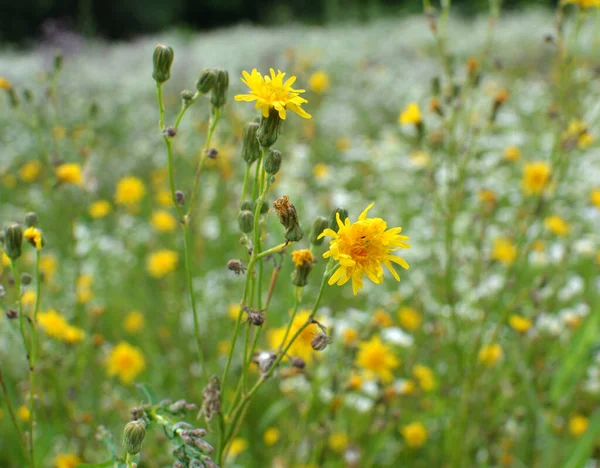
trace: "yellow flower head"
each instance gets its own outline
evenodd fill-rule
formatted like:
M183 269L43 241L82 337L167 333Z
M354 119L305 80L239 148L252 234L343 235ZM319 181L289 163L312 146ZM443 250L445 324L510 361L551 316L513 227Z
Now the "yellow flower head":
M324 163L317 163L313 168L313 173L314 177L318 180L322 180L326 178L329 172L329 167Z
M161 206L166 207L172 207L173 205L173 201L172 194L169 189L161 188L156 192L155 199L157 203Z
M400 365L400 361L395 355L394 350L388 345L383 343L378 336L374 336L368 341L359 343L358 348L359 348L356 360L356 366L364 370L369 374L379 377L383 383L390 383L393 379L393 370Z
M409 248L408 237L399 235L403 228L398 227L386 230L388 225L382 218L367 218L368 211L375 203L371 203L361 214L355 223L351 223L348 217L343 223L338 212L336 218L339 230L325 229L318 237L328 236L334 238L330 242L329 250L323 254L324 259L331 257L339 263L339 267L328 280L329 285L337 284L341 286L351 279L354 295L363 287L362 276L366 275L370 280L377 284L381 283L383 276L383 268L384 264L398 282L400 278L391 263L399 264L403 268L408 270L409 266L405 260L400 257L391 254L400 249Z
M504 151L504 158L510 161L516 161L520 159L521 155L520 149L518 147L514 146L508 146Z
M144 184L139 178L132 176L128 176L119 180L116 187L115 200L116 204L128 207L134 207L144 198L146 191Z
M55 457L54 462L54 468L75 468L84 462L83 460L74 454L60 454Z
M108 215L112 209L111 205L108 201L104 200L99 200L92 203L88 208L88 212L91 217L95 219L99 219L104 217Z
M397 314L400 324L404 329L410 331L414 331L419 328L422 322L422 318L420 314L416 310L411 307L403 307L398 310Z
M328 90L330 86L330 82L329 75L323 71L316 71L310 76L309 81L309 89L317 94L323 94Z
M113 348L108 357L106 363L106 368L108 376L118 376L123 384L129 384L144 370L146 365L144 357L140 349L125 342L121 342Z
M381 309L376 309L374 314L372 320L373 325L385 328L392 326L393 322L391 317L385 310Z
M347 448L349 441L348 435L343 432L334 432L329 436L328 443L329 446L332 451L339 454L343 452Z
M486 345L482 347L478 354L478 360L486 366L491 367L495 365L503 356L503 350L500 344L492 344Z
M408 446L412 448L417 448L421 447L427 442L428 432L424 425L420 422L414 422L409 424L402 427L400 431Z
M145 324L144 316L141 312L137 311L131 311L125 316L123 326L126 332L133 334L137 333L142 330Z
M600 189L593 189L590 194L590 202L598 209L600 209Z
M42 166L39 160L35 160L25 163L20 169L19 174L22 181L28 183L35 181L38 177L41 171Z
M512 264L515 260L517 256L517 249L515 245L507 239L503 238L495 238L492 253L492 259L496 260L506 265Z
M544 221L544 225L546 229L550 231L554 234L562 237L566 236L569 232L570 228L568 224L561 217L557 215L551 215L553 216L546 217Z
M179 259L177 252L171 250L163 249L152 253L148 256L147 263L147 269L149 274L153 277L160 278L176 270Z
M578 437L582 435L582 434L586 432L589 424L588 418L579 414L575 414L570 417L568 425L569 431L573 436Z
M248 446L248 442L243 438L237 437L232 440L229 449L228 454L228 458L234 458L243 452L247 450Z
M529 319L520 315L514 314L509 317L509 323L512 328L518 332L522 333L526 333L530 329L532 325L532 321Z
M59 181L63 183L68 183L76 185L80 185L83 183L83 179L81 165L77 163L68 163L60 165L56 169L56 175Z
M521 184L523 192L527 195L540 195L546 190L550 182L551 173L551 169L549 165L542 161L535 162L526 164L524 168Z
M568 126L562 136L563 144L567 145L567 147L571 147L575 145L580 149L586 149L594 142L594 135L590 132L586 123L581 120L574 119L570 121Z
M414 102L409 104L401 113L399 117L399 122L401 125L410 124L418 125L422 122L422 118L420 109L417 103Z
M62 339L65 335L67 329L69 325L66 319L54 309L49 309L48 311L39 313L37 320L38 324L45 334L56 339Z
M28 422L30 419L30 411L25 405L21 405L17 410L17 417L23 422Z
M343 330L342 335L342 342L344 346L349 347L354 346L358 338L358 331L352 328L347 328Z
M280 437L280 432L277 428L273 427L268 427L270 428L267 428L263 435L263 440L266 446L272 446L274 445L279 441Z
M426 366L422 365L415 365L413 368L413 375L417 380L419 385L423 391L428 392L432 391L435 387L435 377L434 373L432 369Z
M28 240L37 250L41 249L43 245L43 239L42 232L38 229L32 226L26 229L23 233L24 238Z
M171 232L176 229L177 225L177 221L173 215L167 211L163 210L153 212L151 222L155 230L159 232Z
M84 304L91 301L93 298L93 289L92 291L93 277L89 274L83 274L78 277L76 284L76 295L78 302Z
M1 76L0 77L0 89L4 90L8 90L12 88L12 83L7 79Z
M313 350L311 343L316 334L317 325L311 324L303 330L290 347L287 354L294 357L302 358L309 365L318 354ZM310 314L311 310L300 310L297 314L292 322L285 344L282 345L283 349L287 345L295 334L306 322ZM284 337L287 329L287 325L279 328L271 329L268 334L268 340L270 349L277 350L282 343Z
M278 70L277 75L271 67L269 75L262 76L255 68L250 75L247 71L242 71L243 77L241 81L248 86L250 93L236 95L234 100L250 102L256 101L255 108L261 110L263 117L268 118L271 107L276 110L282 120L286 120L286 111L289 110L296 113L301 117L308 119L312 117L302 109L301 105L309 101L299 96L306 90L298 89L294 89L291 87L296 80L295 75L283 82L285 74Z
M312 264L314 260L313 255L311 251L307 249L303 249L301 250L296 250L292 252L291 257L292 255L292 260L295 265L299 267L303 266L307 264Z

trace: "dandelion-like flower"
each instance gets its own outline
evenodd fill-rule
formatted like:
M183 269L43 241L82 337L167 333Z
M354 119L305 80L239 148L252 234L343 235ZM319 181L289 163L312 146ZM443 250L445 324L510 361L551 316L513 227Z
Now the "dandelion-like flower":
M396 357L392 348L388 345L382 342L379 336L375 336L368 341L359 343L358 348L359 348L356 360L356 366L364 370L369 374L379 377L383 383L390 383L393 379L393 375L392 371L400 365L400 360Z
M125 342L121 342L113 348L106 362L107 372L108 376L118 376L123 384L129 384L144 370L146 363L143 355L140 349Z
M81 165L76 163L68 163L60 165L56 169L56 175L58 180L63 183L68 183L76 185L80 185L83 183L83 179Z
M304 328L297 338L290 347L287 354L290 356L302 358L306 363L310 364L317 355L310 344L318 332L316 325L312 324ZM310 315L310 310L300 310L293 320L285 342L283 345L283 350L288 345L291 339L295 334L306 322ZM287 329L287 325L282 327L270 330L268 336L269 344L271 348L276 350L281 345Z
M408 446L412 448L418 448L424 445L427 440L428 432L425 426L420 422L414 422L409 424L402 427L400 431Z
M409 248L408 236L399 235L403 228L399 227L387 229L387 224L382 218L367 218L368 211L375 203L371 203L362 213L354 224L347 217L343 223L337 213L336 218L339 230L325 229L318 237L328 236L332 237L329 250L322 255L326 258L331 257L339 263L339 267L328 280L329 286L337 283L340 287L351 279L354 295L363 287L363 275L367 276L373 283L380 284L383 278L383 264L390 271L396 280L401 281L399 276L392 264L395 263L406 269L410 268L408 264L403 258L391 254L400 249Z
M179 262L179 257L177 252L166 249L162 249L150 254L147 259L147 270L150 275L155 278L160 278L176 270Z
M278 70L277 75L272 67L269 75L262 76L255 68L250 74L246 71L242 72L243 78L240 80L249 87L250 92L247 94L240 94L235 96L235 100L249 102L256 101L255 108L261 110L263 117L268 118L271 107L276 110L282 120L286 120L286 111L289 110L308 120L312 116L302 109L301 105L309 101L299 96L306 90L291 88L296 80L296 76L292 76L284 82L283 80L286 74Z
M43 247L43 239L42 232L38 229L32 226L25 230L23 234L24 238L28 240L35 248L39 250Z
M551 174L551 169L549 165L542 161L538 161L527 164L524 166L522 182L521 183L523 191L527 195L540 195L546 190L550 182Z

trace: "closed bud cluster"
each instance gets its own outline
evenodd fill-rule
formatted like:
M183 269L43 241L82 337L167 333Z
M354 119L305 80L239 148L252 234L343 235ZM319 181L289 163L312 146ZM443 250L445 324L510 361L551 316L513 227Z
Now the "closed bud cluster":
M157 83L161 84L169 80L171 67L174 59L174 52L172 48L163 44L156 45L153 55L153 72L152 77Z
M316 351L323 351L327 346L330 342L330 339L326 333L322 332L320 332L315 336L311 342L311 344L312 348Z
M265 172L270 175L274 175L278 173L280 168L282 159L281 152L276 150L269 149L265 157L264 166Z
M313 267L314 259L311 251L307 249L300 250L292 251L292 259L296 267L292 274L292 282L295 286L302 287L306 286L308 281L308 276Z
M21 226L17 223L13 223L5 228L4 235L4 250L7 256L12 260L18 259L21 255L23 239L23 231Z
M327 228L329 224L328 219L322 216L318 216L314 221L311 228L310 235L310 240L309 238L311 244L317 246L321 245L324 241L324 238L318 238L319 235Z
M204 69L201 73L196 83L196 88L199 93L205 94L211 91L215 85L217 80L217 70L213 69Z
M212 88L211 97L211 104L216 108L220 108L226 103L227 97L227 92L229 85L229 76L227 70L216 70L216 79L214 84Z
M329 219L329 223L328 227L334 231L338 233L339 227L337 223L337 214L339 214L340 219L342 223L348 218L348 212L345 208L341 207L337 207L331 214Z
M303 235L303 232L300 226L295 206L289 202L289 197L285 194L273 202L273 206L278 216L281 223L285 227L285 232L284 236L287 241L292 242L296 242L302 239Z
M249 210L241 210L238 216L238 222L240 229L243 233L249 233L253 231L254 225L254 217L253 213Z
M192 104L194 97L194 93L191 91L187 90L183 90L180 94L182 100L182 104L184 107L188 107Z
M39 221L38 218L37 214L34 212L28 212L25 216L25 226L28 227L35 227L37 226Z
M220 413L221 403L220 382L217 376L213 375L210 379L209 383L206 385L202 392L203 399L201 411L206 421L210 421L213 416Z
M277 110L271 108L269 112L269 118L261 117L260 124L257 135L260 145L266 148L271 147L277 140L281 126L282 121Z
M146 423L142 420L136 420L128 423L125 427L123 435L123 446L128 454L134 455L140 452L142 444L146 434Z
M260 157L260 146L259 142L257 138L257 133L259 129L259 124L255 122L248 122L244 127L243 132L243 136L242 157L249 166Z
M26 286L30 284L31 284L32 280L33 279L31 274L25 272L21 274L20 279L22 285Z

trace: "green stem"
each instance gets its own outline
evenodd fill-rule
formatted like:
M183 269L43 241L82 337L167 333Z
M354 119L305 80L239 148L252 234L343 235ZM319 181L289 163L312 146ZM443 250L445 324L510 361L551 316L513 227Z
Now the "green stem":
M10 263L15 285L15 288L17 292L17 300L19 316L19 327L24 347L26 352L26 357L29 364L30 356L30 350L28 346L25 331L25 325L24 327L25 320L23 308L21 298L22 293L21 290L21 285L20 276L16 264L16 260L11 259L11 263Z
M126 456L126 464L127 468L133 468L133 460L134 456L129 453L127 453Z
M11 402L10 397L2 371L0 367L0 386L2 389L2 393L7 406L10 417L16 433L19 440L19 444L28 463L31 464L27 448L27 444L21 430L15 414L14 409Z
M159 108L159 128L161 131L165 129L164 120L164 115L165 111L164 106L162 95L162 84L157 82L156 81L157 97Z

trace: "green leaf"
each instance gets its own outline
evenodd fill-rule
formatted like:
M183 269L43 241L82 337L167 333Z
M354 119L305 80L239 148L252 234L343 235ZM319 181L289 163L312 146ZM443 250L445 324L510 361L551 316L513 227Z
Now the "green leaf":
M573 451L564 466L564 468L578 468L583 467L592 455L596 443L600 435L600 409L591 416L588 428L578 441Z
M153 405L157 403L158 399L154 391L150 385L145 383L136 383L135 386L139 389L140 389L143 394L145 399L148 404Z

